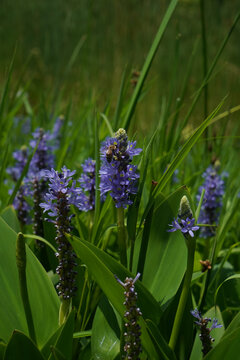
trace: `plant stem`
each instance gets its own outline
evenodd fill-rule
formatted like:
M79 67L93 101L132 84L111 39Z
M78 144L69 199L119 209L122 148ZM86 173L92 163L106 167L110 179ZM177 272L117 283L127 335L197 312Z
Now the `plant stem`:
M62 325L66 320L71 310L71 300L70 298L68 299L61 299L61 303L59 311L59 325Z
M121 208L117 208L117 217L118 235L119 248L120 254L120 258L121 264L127 267L127 260L126 241L126 235L124 223L124 208L120 207Z
M200 7L201 23L202 43L202 48L203 68L203 80L205 79L208 71L207 58L207 48L206 31L205 12L205 0L200 0ZM204 92L204 120L208 115L208 85L207 81L203 88ZM206 138L206 142L207 152L208 150L208 136L209 136L208 132L208 128L206 128L205 133Z
M24 309L28 328L29 334L30 337L35 344L37 344L35 331L29 299L27 286L26 271L26 252L24 236L22 233L18 233L17 237L16 248L16 260L18 271L19 276L20 292Z
M170 348L174 349L176 345L180 328L188 296L191 283L194 261L194 256L196 243L195 239L189 239L188 246L188 252L187 267L184 279L182 292L180 298L176 314L174 321L173 327L169 343Z

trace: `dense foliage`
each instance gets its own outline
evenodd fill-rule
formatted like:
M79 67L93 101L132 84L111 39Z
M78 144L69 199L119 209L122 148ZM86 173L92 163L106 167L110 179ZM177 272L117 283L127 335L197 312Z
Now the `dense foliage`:
M194 129L191 115L202 94L206 95L209 80L220 56L239 18L235 19L219 50L192 99L185 98L193 58L187 59L190 65L182 92L171 113L171 98L168 103L163 102L161 113L156 120L152 119L153 131L146 133L144 139L139 133L135 110L147 90L144 83L163 35L177 3L172 0L140 72L136 77L135 85L130 98L128 90L132 75L124 72L115 113L111 114L111 107L108 102L103 111L97 111L95 102L79 105L80 110L73 111L70 101L66 109L62 109L57 100L49 109L43 103L40 109L31 108L26 89L20 91L11 88L12 61L0 104L1 155L0 250L1 255L0 270L0 359L47 359L51 360L92 359L134 359L165 360L236 359L240 350L240 284L239 279L240 241L239 219L240 191L238 168L239 156L238 117L239 105L225 111L223 99L210 112L205 95L205 119ZM189 109L185 115L181 110L182 102L189 102Z

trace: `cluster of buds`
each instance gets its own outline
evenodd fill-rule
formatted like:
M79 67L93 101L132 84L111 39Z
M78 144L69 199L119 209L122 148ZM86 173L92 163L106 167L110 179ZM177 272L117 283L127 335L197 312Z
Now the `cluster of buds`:
M199 222L203 224L210 225L214 226L210 226L202 227L200 232L200 236L204 238L211 237L215 235L216 228L214 225L217 225L219 220L220 212L222 205L222 200L224 193L224 183L223 176L229 176L225 173L220 175L217 173L218 167L209 166L206 170L203 175L204 181L203 185L199 189L199 193L197 196L197 200L199 201L201 196L202 190L205 189L204 201L203 202L199 218Z
M137 293L134 286L135 282L140 278L140 272L134 279L126 277L124 283L115 276L118 282L122 285L125 290L124 292L125 298L124 305L126 309L124 316L125 321L124 344L124 350L125 354L123 358L126 360L140 360L140 353L142 352L140 334L141 336L140 326L138 322L139 317L143 315L140 310L137 306Z
M60 173L51 168L51 171L45 170L45 178L49 180L48 191L45 196L45 202L40 204L44 212L48 212L48 216L55 218L55 220L51 220L55 225L57 233L56 240L58 247L56 255L59 261L59 264L56 270L60 278L59 283L57 286L59 296L63 299L68 299L72 297L76 290L75 281L77 272L75 271L76 264L75 260L76 256L70 244L66 238L66 234L70 233L70 224L72 216L70 214L70 205L77 206L80 210L82 206L80 195L81 189L76 186L76 181L72 179L72 178L76 171L71 171L65 167L63 167Z
M128 137L126 131L121 128L114 134L116 135L112 138L107 138L105 142L102 144L100 152L101 152L102 165L99 173L101 178L100 187L101 195L102 197L109 192L114 201L117 208L121 207L125 208L133 203L130 196L137 193L137 181L139 177L136 166L131 164L133 156L137 155L143 150L135 148L137 142L132 142L128 141Z
M202 352L204 356L212 349L212 343L214 342L214 338L210 335L210 333L213 329L222 327L222 325L218 324L218 320L215 318L211 321L211 318L203 318L198 310L199 309L196 309L189 312L198 320L194 322L200 328L200 332L199 336L202 343ZM211 328L207 327L209 322L210 322L212 321L212 323Z

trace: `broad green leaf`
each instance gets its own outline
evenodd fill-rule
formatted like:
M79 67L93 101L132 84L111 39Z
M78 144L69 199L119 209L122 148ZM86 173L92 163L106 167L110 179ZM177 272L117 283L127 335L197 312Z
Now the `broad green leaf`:
M119 338L120 332L116 316L112 307L105 297L100 303L95 314L92 329L92 335L91 344L92 354L94 358L101 360L111 360L115 358L119 354L120 348L120 342Z
M11 205L7 207L1 212L1 216L6 223L16 232L20 232L20 225L17 216L16 212L13 206L12 207Z
M79 258L85 263L95 279L106 295L120 313L123 313L124 306L123 305L124 299L122 286L117 282L114 276L115 274L122 282L127 277L135 277L128 270L109 255L92 244L75 236L68 236L70 242ZM144 318L150 319L157 323L159 322L161 314L161 310L158 303L150 293L142 284L139 280L135 286L138 293L138 304L141 309Z
M67 320L62 327L58 337L55 344L53 344L54 348L56 348L56 355L59 351L66 359L72 359L72 345L73 341L74 323L74 312L72 312L69 316ZM49 360L54 360L54 352L49 358Z
M238 328L240 328L240 312L238 312L236 316L233 319L226 329L223 336L224 337L230 334L230 333Z
M155 346L156 346L159 357L159 359L168 360L176 360L176 357L173 351L168 345L165 340L156 326L151 320L147 320L147 327L149 332L151 336L154 340Z
M240 290L240 274L234 274L223 281L218 287L215 293L214 300L216 305L217 301L217 298L219 294L219 290L224 298L225 305L226 304L230 307L239 308L240 306L239 302ZM231 284L228 283L231 282Z
M0 270L1 275L0 280L0 290L1 294L0 301L0 337L7 342L13 330L16 329L28 334L28 331L20 293L18 275L16 263L16 239L17 235L0 217L0 251L1 255ZM59 299L53 286L44 269L30 249L26 247L27 259L27 269L26 267L28 289L34 324L36 330L37 342L40 348L56 330L58 326Z
M4 359L4 355L6 348L7 344L2 341L0 341L0 360L3 360Z
M44 360L44 359L40 352L33 342L24 334L23 333L18 331L14 331L7 346L5 353L4 360L37 360Z
M167 198L161 201L155 205L155 210L153 214L150 235L143 276L143 282L157 300L164 303L174 296L179 287L185 272L186 267L187 251L185 240L181 232L177 231L172 233L166 231L170 229L169 225L177 214L182 196L186 195L191 202L190 196L185 187L179 189Z
M114 276L115 274L119 279L123 280L127 277L134 277L130 272L110 256L91 244L74 236L68 236L70 242L79 258L86 264L93 277L101 288L109 300L122 317L125 311L123 303L124 301L124 296L123 294L124 290L121 285L117 282ZM143 314L143 318L149 318L158 323L160 319L161 313L160 307L158 303L141 283L140 281L137 281L135 285L138 296L138 306L140 307ZM156 357L156 351L147 332L144 320L141 317L140 324L142 332L142 342L145 349L152 358Z
M217 360L221 359L228 360L238 359L240 351L240 340L239 342L240 336L240 328L238 328L232 332L221 340L214 349L211 350L204 358L204 360Z
M67 360L65 356L56 348L55 348L53 345L51 349L54 360Z

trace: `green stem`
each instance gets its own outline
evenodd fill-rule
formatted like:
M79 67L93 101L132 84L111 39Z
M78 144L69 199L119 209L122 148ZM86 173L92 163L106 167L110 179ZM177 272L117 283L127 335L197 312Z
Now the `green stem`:
M124 208L120 207L121 208L117 208L117 217L118 235L119 248L120 254L120 258L121 264L127 267L127 256L126 235L124 223Z
M203 80L205 79L208 71L207 58L207 48L206 31L205 12L205 0L200 0L200 8L201 22L202 42L202 47L203 67ZM204 120L208 115L208 85L207 81L203 88L204 92ZM206 128L205 133L206 137L206 141L207 151L208 149L208 128Z
M29 299L27 286L26 271L26 252L24 236L22 233L18 233L17 237L16 248L16 260L18 271L19 276L20 292L24 309L28 328L29 334L30 337L35 344L37 344L35 331Z
M184 279L183 287L178 306L176 314L174 321L173 327L169 343L170 348L174 349L176 345L183 316L188 296L191 283L194 261L195 246L196 244L195 239L187 239L188 243L188 252L187 267Z
M66 320L71 310L71 299L61 299L61 303L59 313L59 325L62 325Z

